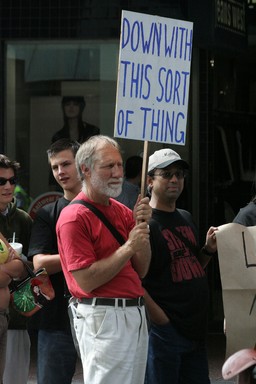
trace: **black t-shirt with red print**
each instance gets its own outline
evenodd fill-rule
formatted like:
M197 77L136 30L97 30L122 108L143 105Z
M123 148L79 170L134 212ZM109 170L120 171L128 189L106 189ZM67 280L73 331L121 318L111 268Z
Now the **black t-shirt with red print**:
M197 249L199 252L197 230L190 213L183 210L177 209L173 212L167 212L153 209L152 218L150 224L150 231L152 254L152 259L148 274L143 281L144 286L153 299L165 312L169 318L172 325L184 336L192 340L199 340L205 338L207 326L208 296L208 284L205 272L197 258ZM174 233L179 232L180 236ZM186 238L183 242L182 238Z

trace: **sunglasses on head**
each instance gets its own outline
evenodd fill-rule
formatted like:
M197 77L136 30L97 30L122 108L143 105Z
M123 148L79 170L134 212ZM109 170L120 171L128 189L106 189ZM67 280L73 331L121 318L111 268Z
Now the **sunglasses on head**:
M11 185L15 185L17 182L17 180L15 176L12 177L8 179L3 177L0 177L0 186L4 186L9 180L9 182Z

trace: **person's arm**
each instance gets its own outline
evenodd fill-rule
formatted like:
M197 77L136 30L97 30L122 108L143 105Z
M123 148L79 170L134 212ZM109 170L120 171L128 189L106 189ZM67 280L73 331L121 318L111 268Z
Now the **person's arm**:
M45 207L38 211L32 226L32 228L29 249L29 258L33 260L34 269L36 270L41 268L45 268L48 274L52 274L60 272L62 270L60 261L60 257L57 250L57 241L55 229L55 216L50 212L53 212ZM53 251L51 254L51 250Z
M6 244L8 252L8 256L6 261L5 262L5 263L0 264L0 288L4 288L8 286L13 278L22 278L26 277L27 273L26 269L22 260L20 256L8 243L1 233L0 234L1 240Z
M215 231L219 230L218 229L217 227L210 227L206 235L206 240L205 244L202 248L199 255L199 261L203 268L205 268L211 259L213 255L217 252L217 245Z
M152 298L146 290L144 295L147 312L149 316L149 318L151 322L159 325L163 325L169 323L169 321L170 321L168 317L162 309Z
M150 245L149 243L145 245L145 247L140 251L135 253L133 256L131 261L134 268L138 274L140 278L141 278L145 277L148 271L150 263L151 257L151 250Z
M0 288L4 288L8 286L10 283L12 279L12 277L7 274L7 273L2 270L1 265L0 266Z
M59 254L37 254L33 256L33 261L34 269L36 269L45 268L47 272L49 275L57 273L61 271L62 271L61 265L60 258Z
M128 261L132 258L134 254L141 251L149 246L149 229L146 222L142 222L134 227L131 231L125 244L118 248L113 254L106 258L98 260L89 266L89 267L73 271L72 274L79 285L85 292L90 292L108 282L118 274Z
M143 221L145 221L148 225L152 215L152 208L149 204L149 198L147 197L141 198L141 195L139 195L136 203L133 210L133 216L136 223L138 223Z
M6 274L12 279L13 278L22 278L26 276L26 269L23 262L21 261L22 260L17 258L10 261L0 265L0 270Z
M140 278L144 278L148 271L151 259L151 249L149 241L144 248L134 254L131 261L134 268L140 277ZM146 197L142 199L139 196L133 211L134 218L137 223L144 222L148 225L150 219L152 215L152 209L149 204L149 199L150 198Z

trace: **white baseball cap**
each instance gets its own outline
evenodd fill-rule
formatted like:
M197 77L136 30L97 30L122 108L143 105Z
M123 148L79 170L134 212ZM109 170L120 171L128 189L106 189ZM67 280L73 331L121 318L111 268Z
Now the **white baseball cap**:
M189 167L188 163L185 160L181 159L180 155L176 152L173 150L169 148L165 148L154 152L149 158L148 169L148 173L153 170L157 168L164 168L174 163L179 162L184 169L188 169Z

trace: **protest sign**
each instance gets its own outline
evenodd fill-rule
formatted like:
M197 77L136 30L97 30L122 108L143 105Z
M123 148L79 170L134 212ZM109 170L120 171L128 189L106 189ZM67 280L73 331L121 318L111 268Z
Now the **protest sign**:
M246 348L254 348L256 341L256 226L246 227L236 223L231 223L220 226L216 232L222 291L225 321L226 335L226 358L239 350Z
M185 145L190 75L192 52L193 24L190 22L143 14L123 10L122 15L117 92L115 120L115 129L114 136L119 138Z

